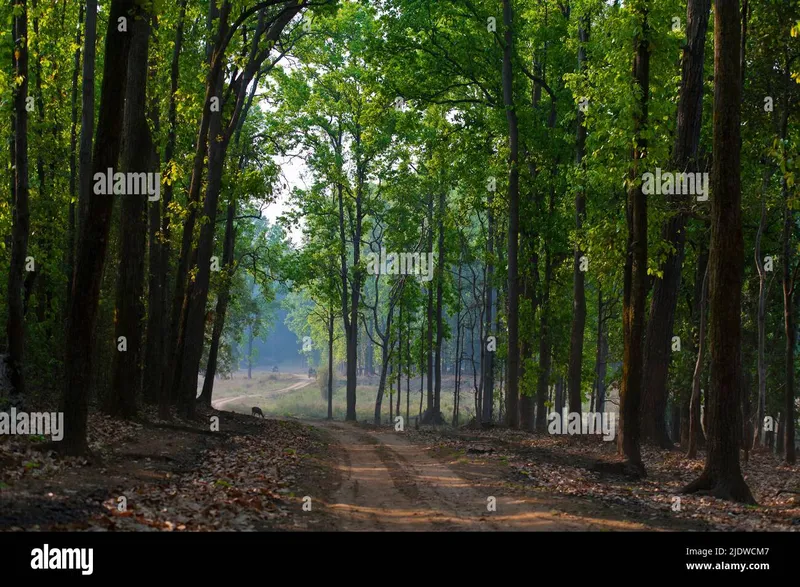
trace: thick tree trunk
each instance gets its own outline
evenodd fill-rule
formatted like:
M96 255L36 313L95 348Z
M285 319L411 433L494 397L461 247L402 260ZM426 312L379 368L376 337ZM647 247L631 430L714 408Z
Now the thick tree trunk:
M26 0L19 0L17 7L19 13L14 16L16 64L14 75L20 82L14 94L14 193L12 213L12 244L8 278L8 313L6 330L8 345L9 378L14 395L25 395L26 389L24 370L25 329L24 318L23 285L30 230L28 160L28 113L26 107L28 88L28 14Z
M665 413L667 401L667 383L674 323L683 264L689 194L681 194L672 200L673 216L662 226L662 239L671 245L671 251L663 267L663 277L655 281L647 326L642 403L642 439L664 447L671 446L665 427ZM697 172L697 152L702 124L703 72L705 53L705 41L710 11L711 0L690 0L687 5L687 39L683 49L682 68L682 79L677 116L676 135L671 167L677 172Z
M756 503L741 473L739 458L740 441L739 398L741 391L741 299L743 260L740 169L740 120L741 82L739 58L740 18L738 0L715 0L715 38L713 160L711 183L711 205L712 233L709 264L709 337L711 357L711 384L709 410L708 448L704 472L684 489L686 493L707 490L715 497L749 503Z
M513 13L512 0L503 0L504 43L502 77L504 101L508 126L509 150L509 185L508 190L509 212L508 241L508 312L507 316L508 340L506 415L508 426L513 429L519 428L519 363L520 359L519 338L519 290L518 267L519 211L519 192L518 145L519 139L517 115L514 106L512 58L514 33L513 26Z
M142 327L144 312L142 301L144 289L144 261L147 232L146 212L147 200L143 195L126 194L121 196L121 229L115 315L115 345L123 338L127 341L127 350L123 351L118 347L114 355L112 387L108 407L108 414L130 420L136 415L136 403L141 384L141 365ZM146 117L146 95L148 71L148 52L150 33L149 16L138 10L129 25L131 40L128 62L128 79L124 114L122 168L125 173L152 173L153 154L151 137Z
M63 442L58 446L67 454L78 455L87 451L86 432L89 381L92 370L91 344L94 332L103 269L108 243L108 235L113 205L113 194L90 197L87 208L86 219L81 228L75 271L75 277L66 329L66 338L69 342L65 358L66 382L62 405L65 417ZM93 173L103 173L116 165L119 155L122 132L122 115L127 82L127 66L131 35L117 30L118 19L127 16L134 7L134 0L112 0L107 30L101 99L92 166Z

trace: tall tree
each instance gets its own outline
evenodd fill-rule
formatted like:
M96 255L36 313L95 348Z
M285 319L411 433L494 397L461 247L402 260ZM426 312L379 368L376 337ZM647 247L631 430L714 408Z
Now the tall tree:
M620 390L620 417L618 443L633 474L644 475L646 471L641 460L639 431L640 427L639 414L643 369L644 306L647 294L646 286L647 266L647 200L639 178L640 162L646 153L650 73L649 20L650 0L638 0L634 9L640 22L635 39L635 54L633 65L634 86L638 99L634 122L635 144L632 157L631 176L631 186L628 190L626 211L628 231L626 264L624 274L623 323L624 352L622 380Z
M644 378L642 392L642 438L664 447L671 445L666 430L667 381L672 337L679 292L686 237L686 230L689 208L688 194L674 196L671 215L662 228L662 239L669 244L669 252L663 268L663 276L655 280L645 338L644 365ZM682 55L682 77L677 115L676 136L672 155L671 168L679 172L698 172L697 156L701 133L705 46L705 41L710 11L711 0L689 0L687 4L686 39Z
M73 288L67 320L66 333L67 346L65 363L66 384L61 406L65 416L63 441L60 446L66 454L77 455L87 452L86 429L88 402L88 389L92 367L91 345L97 313L100 286L108 243L108 236L113 206L113 195L92 195L88 202L85 221L81 225ZM122 27L135 4L135 0L112 0L106 36L104 68L99 113L92 165L93 175L115 167L119 156L122 133L124 101L127 85L127 68L131 37L127 27Z
M115 317L115 342L118 348L113 361L113 380L108 409L110 414L129 419L135 416L137 408L137 397L141 388L141 368L144 309L142 301L144 290L144 262L147 233L147 200L143 195L127 193L121 197L121 245L119 251L119 275L117 282ZM128 27L131 40L127 66L127 80L123 132L122 171L127 174L153 176L154 161L152 139L146 115L148 71L148 52L151 27L149 14L138 8L129 17L132 21Z
M581 375L583 358L583 344L586 316L585 274L581 269L583 253L579 243L586 212L586 198L583 186L579 186L575 194L575 203L576 243L573 262L573 315L570 338L570 348L568 372L569 404L569 412L582 413ZM584 165L586 135L585 114L579 106L577 114L578 124L575 149L575 162L581 172ZM585 46L589 38L589 17L583 17L579 26L578 34L580 45L578 51L578 71L583 72L585 68L586 54ZM580 182L584 181L585 173L580 173Z
M9 378L14 394L24 395L26 391L24 368L25 331L23 297L23 275L25 268L30 230L28 159L28 80L28 13L26 0L19 0L13 17L15 34L14 43L15 69L14 74L17 85L14 95L14 158L13 162L14 168L12 243L11 258L8 277L8 314L6 330L8 341L10 371Z
M508 127L509 159L509 177L508 194L509 210L508 239L508 312L507 316L508 336L506 411L508 424L511 429L519 428L519 363L520 359L519 338L519 285L518 262L519 218L519 135L518 120L514 102L513 55L514 27L513 20L514 12L511 0L503 0L503 12L504 34L502 77L503 95Z
M741 428L739 418L739 395L741 391L741 299L743 259L743 243L741 214L740 141L741 80L739 56L740 30L739 0L717 0L715 6L715 23L713 162L711 181L711 213L712 229L709 264L709 342L711 358L711 387L709 391L709 405L708 448L704 470L698 478L683 489L685 493L707 490L714 496L746 503L756 503L741 473L739 458Z

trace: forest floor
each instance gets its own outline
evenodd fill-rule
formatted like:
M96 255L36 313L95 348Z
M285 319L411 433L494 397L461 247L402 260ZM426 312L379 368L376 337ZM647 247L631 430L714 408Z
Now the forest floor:
M300 497L315 488L333 485L326 478L331 472L326 438L315 429L298 422L262 419L231 412L203 409L194 420L159 421L152 410L145 409L140 422L121 422L97 413L90 414L89 421L91 455L87 458L59 457L40 438L0 436L0 531L40 530L131 531L300 530L313 527L317 519L302 514ZM212 431L212 417L218 417L217 430Z
M160 421L146 408L139 422L121 422L93 412L89 420L91 457L63 458L48 450L43 438L0 437L0 531L28 530L143 531L282 530L382 530L485 531L506 530L607 531L800 530L800 494L778 491L800 491L800 467L787 467L769 453L754 454L742 468L760 506L743 506L700 495L677 495L677 491L702 470L702 458L687 461L681 452L646 448L642 451L649 477L638 480L596 471L596 462L618 462L614 443L594 438L536 435L498 428L487 430L440 428L396 432L394 428L326 420L262 419L235 412L202 410L195 420ZM218 418L218 430L212 430L213 417Z

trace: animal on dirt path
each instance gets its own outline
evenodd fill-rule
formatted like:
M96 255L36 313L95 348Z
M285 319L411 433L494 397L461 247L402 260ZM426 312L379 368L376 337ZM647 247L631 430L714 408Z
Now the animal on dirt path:
M252 410L251 415L254 416L258 415L259 416L263 418L264 418L264 415L262 411L259 407L253 407Z

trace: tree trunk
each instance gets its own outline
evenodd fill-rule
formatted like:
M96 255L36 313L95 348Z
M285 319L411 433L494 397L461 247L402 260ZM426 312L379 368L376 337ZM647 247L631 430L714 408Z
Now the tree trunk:
M400 416L402 380L402 350L403 348L402 343L403 341L402 336L403 332L402 328L403 324L403 309L401 304L398 319L398 349L396 366L397 364L397 392L396 415Z
M199 400L202 405L210 407L212 398L214 377L216 373L218 353L222 334L224 327L228 303L230 298L230 283L233 278L233 269L235 238L234 220L236 207L235 202L231 201L227 206L226 225L223 249L223 264L225 275L218 294L215 314L215 318L209 350L203 387Z
M545 274L543 284L542 299L540 304L539 329L539 367L537 385L536 431L545 432L547 428L547 411L546 402L549 395L549 389L551 362L551 348L549 328L549 306L550 286L552 282L553 267L547 238L544 245L545 267Z
M127 341L127 351L121 351L119 347L114 355L112 388L107 411L113 416L130 419L136 415L136 403L141 384L141 354L143 309L145 243L147 238L146 205L147 200L142 195L126 194L122 196L119 262L119 275L117 281L115 318L115 346L123 336ZM150 33L149 15L137 10L129 26L131 41L128 61L127 84L124 114L122 168L125 173L150 173L153 161L152 142L146 116L146 100L148 69L148 53Z
M209 128L209 148L207 185L203 208L203 217L209 219L201 225L196 254L197 271L193 286L188 288L184 305L186 309L186 318L182 336L183 342L183 350L178 389L178 404L184 416L190 418L194 416L197 393L198 370L201 357L204 338L205 310L209 286L218 201L221 188L223 167L229 141L223 130L222 115L223 106L221 98L219 111L212 112ZM220 75L217 79L217 89L216 96L222 96L223 90L222 79ZM221 24L220 36L227 27L227 24Z
M371 337L372 333L371 320L367 319L366 321L365 328L366 337L364 346L365 350L364 371L364 375L374 375L374 346Z
M84 17L84 5L80 4L78 24L76 33L71 98L70 160L70 200L68 214L68 230L67 249L65 257L65 266L67 279L66 306L69 306L72 291L75 256L75 250L77 223L78 175L76 156L78 141L78 84L81 62L81 34Z
M580 414L582 410L581 376L583 356L583 347L586 316L585 274L580 268L583 252L580 246L581 233L586 211L586 197L582 187L575 192L576 245L574 250L573 269L573 311L571 328L568 373L569 411ZM584 165L586 134L585 117L582 109L578 107L577 116L578 125L575 152L575 164L580 170L581 181L585 181ZM582 17L578 30L579 44L578 57L578 72L583 74L585 70L586 52L585 45L589 39L589 17Z
M442 352L443 330L443 289L445 258L445 215L446 207L445 192L443 189L439 194L438 211L439 218L438 252L436 290L436 341L434 365L435 377L434 400L434 410L436 424L443 419L440 408L441 404L442 374Z
M492 334L493 283L494 275L494 214L492 209L493 201L492 193L490 192L487 199L487 259L486 276L484 285L485 293L485 324L484 337L481 342L483 359L481 372L482 382L482 412L480 422L488 424L492 420L494 384L494 351L487 350L488 339Z
M207 45L207 54L210 65L206 78L206 89L203 109L195 145L195 151L187 201L188 214L183 224L183 233L180 253L178 259L170 318L170 328L165 350L168 361L165 367L162 392L168 395L172 404L177 402L185 340L184 329L188 308L185 302L192 284L187 285L187 277L192 263L192 246L194 230L199 203L208 146L209 127L212 115L211 108L211 98L215 96L222 100L219 90L219 81L222 76L220 58L216 60L219 65L214 64L213 56L222 43L223 31L227 18L227 11L222 16L217 8L216 2L212 0L209 4L209 24L218 17L221 24L212 44ZM191 405L195 402L184 402Z
M767 218L767 210L766 205L767 191L771 170L765 169L763 175L761 193L761 215L755 241L755 261L757 272L759 276L759 290L757 314L758 342L757 367L758 379L758 405L753 440L753 449L757 448L763 444L762 433L766 411L766 362L765 358L766 340L766 318L767 290L766 273L764 269L761 245L763 234L765 230Z
M374 413L374 424L379 427L381 423L381 417L382 401L386 386L386 381L389 363L389 354L388 327L387 330L387 340L383 341L381 356L382 361L379 384L376 399ZM391 397L389 401L391 407Z
M157 404L160 395L163 358L163 336L164 306L162 302L164 298L164 256L162 252L163 244L159 238L162 222L161 199L149 201L148 222L148 303L145 353L144 361L143 398L149 405ZM150 103L150 118L153 122L153 133L156 138L150 143L151 169L157 171L160 167L160 158L156 144L160 131L160 109L158 96L151 92ZM154 57L150 59L149 74L153 87L157 85L157 64ZM157 15L154 15L152 24L153 36L157 39L159 34Z
M328 376L327 387L328 391L327 404L327 420L333 420L332 409L333 383L333 354L334 332L334 317L335 319L333 304L331 304L329 310L328 335Z
M248 340L248 371L247 378L252 380L252 368L253 346L254 335L253 328L252 324L249 329Z
M618 445L634 475L646 475L640 452L640 398L643 370L643 343L645 312L647 268L647 200L639 180L640 162L647 150L647 141L644 131L648 121L649 89L649 65L650 57L648 16L650 0L645 0L640 14L642 27L635 40L636 52L633 67L634 80L641 94L634 120L635 146L633 150L631 173L632 186L628 189L627 208L628 240L624 279L623 324L624 349L623 354L623 371L620 392L620 415Z
M12 213L12 244L8 278L8 309L7 326L9 379L14 395L24 396L26 392L24 368L25 331L23 293L24 275L30 230L28 159L28 113L26 109L26 103L28 91L28 57L29 53L27 20L28 16L26 0L19 0L16 7L20 12L14 17L15 35L16 68L13 75L20 81L14 95L14 118L15 122L14 143L14 195Z
M95 79L97 8L97 0L86 0L85 31L83 50L82 79L82 98L81 131L79 159L79 180L78 235L82 230L82 226L85 221L92 194L92 154L95 106Z
M670 202L673 212L662 228L662 239L670 245L670 251L663 267L663 277L655 281L647 326L642 397L642 439L665 448L672 446L666 433L665 414L667 399L667 384L675 314L679 292L684 254L687 217L685 211L689 209L689 194L678 195ZM682 79L677 116L676 136L672 159L672 168L679 172L694 172L698 170L696 161L702 123L703 75L705 41L710 11L711 0L689 0L687 7L687 39L683 49L682 68Z
M66 328L67 351L65 360L66 382L62 405L65 416L64 435L60 448L69 455L82 455L87 451L86 430L88 399L88 387L92 370L91 344L94 333L103 267L108 244L108 235L113 205L113 195L90 197L87 208L85 221L81 227L76 263L74 284ZM127 82L127 66L131 35L117 30L118 19L126 16L134 7L134 0L112 0L107 30L101 99L92 166L93 173L104 173L115 166L119 155L122 130L122 115Z
M508 241L508 312L507 317L508 343L506 413L508 426L512 429L519 428L519 362L520 358L519 339L519 314L518 247L519 227L518 120L514 107L512 62L513 50L513 13L512 0L503 0L504 41L502 77L504 101L508 126L509 150L509 185L508 190L509 212Z
M708 282L708 266L706 262L699 303L699 338L697 358L693 376L692 392L690 402L689 444L686 458L695 458L700 438L702 433L700 429L701 399L701 376L705 352L707 292Z
M713 496L751 504L756 502L742 476L739 459L740 434L739 410L741 387L741 306L743 262L743 245L741 212L740 155L741 148L740 133L741 78L739 61L740 19L738 0L717 0L715 6L715 37L713 163L711 182L711 208L712 230L709 265L709 304L710 308L709 335L711 358L711 387L709 393L709 421L708 448L704 472L683 490L687 493L708 489Z
M167 314L168 310L171 246L171 229L169 209L174 189L173 181L169 181L164 185L162 227L161 262L162 273L161 280L162 298L160 302L162 316L165 320L166 327L162 326L161 337L161 345L164 356L158 364L160 370L157 375L159 383L159 416L166 419L169 415L170 392L172 375L167 381L167 372L170 357L174 351L170 328L175 322L175 314ZM179 78L180 55L182 50L184 25L187 0L181 0L170 72L170 93L168 111L168 131L163 163L169 167L173 161L177 137L177 97Z
M794 464L796 459L794 442L795 422L795 406L794 379L795 367L794 352L796 341L796 331L793 301L796 285L793 273L793 256L792 237L794 225L794 218L790 200L790 192L786 174L783 174L781 185L783 204L783 254L782 259L785 343L785 377L784 430L783 447L785 451L785 462L790 465ZM787 158L785 143L788 127L789 110L791 101L788 89L792 83L790 76L790 69L787 63L785 70L785 78L786 94L782 115L780 132L783 148L783 160Z
M607 363L607 354L608 350L607 343L603 327L604 327L602 289L598 283L598 320L597 339L596 364L595 370L597 395L593 411L601 413L605 412L605 383Z
M406 425L410 425L410 386L412 370L410 345L411 335L411 318L410 313L407 319L406 355L407 372L406 375Z

